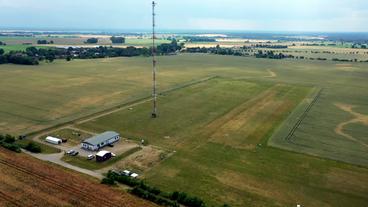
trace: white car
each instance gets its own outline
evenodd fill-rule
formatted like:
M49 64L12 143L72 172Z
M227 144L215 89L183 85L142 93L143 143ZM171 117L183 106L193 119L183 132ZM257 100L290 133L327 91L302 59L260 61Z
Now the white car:
M133 178L137 178L139 175L136 173L132 173L130 176Z
M95 155L91 154L86 157L88 158L86 159L91 160L95 158Z

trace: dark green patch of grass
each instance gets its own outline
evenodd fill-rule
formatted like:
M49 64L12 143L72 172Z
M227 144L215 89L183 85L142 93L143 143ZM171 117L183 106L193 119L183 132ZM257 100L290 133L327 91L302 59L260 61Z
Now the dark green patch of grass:
M61 152L62 151L58 149L42 143L36 142L37 145L40 146L41 150L41 153L44 154L52 154ZM24 148L31 142L33 141L28 139L24 139L22 140L17 140L16 142L23 148Z

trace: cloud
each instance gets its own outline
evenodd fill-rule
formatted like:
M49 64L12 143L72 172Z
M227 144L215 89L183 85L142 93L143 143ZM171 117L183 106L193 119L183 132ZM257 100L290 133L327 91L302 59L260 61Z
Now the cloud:
M230 19L210 18L201 18L197 19L189 19L188 22L188 28L194 28L204 30L217 30L215 29L222 30L255 30L259 29L259 24L255 21L246 20Z
M233 0L188 0L184 1L166 0L158 0L157 14L158 27L164 29L197 29L214 30L218 29L225 30L261 30L278 31L285 30L292 31L296 30L303 31L368 31L368 0L259 0L255 1ZM66 28L70 27L88 29L88 28L121 29L149 28L151 19L150 8L151 0L107 0L103 1L99 0L0 0L0 26L7 27Z

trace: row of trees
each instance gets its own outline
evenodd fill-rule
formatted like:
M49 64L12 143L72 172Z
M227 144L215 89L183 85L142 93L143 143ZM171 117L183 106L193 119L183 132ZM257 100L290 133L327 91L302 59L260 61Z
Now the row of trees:
M255 51L254 50L249 48L250 47L232 48L221 48L218 44L218 46L210 48L200 47L191 48L187 48L182 52L193 53L205 53L222 55L245 56L254 56L257 58L281 59L288 58L298 59L302 59L317 60L324 61L328 60L327 58L319 57L312 57L296 56L289 54L285 54L281 52L290 52L285 50L284 50L280 52L272 51L273 50L265 51L261 50ZM333 58L332 61L349 62L368 62L368 60L349 59L345 59ZM320 53L335 54L332 52L325 51L321 52L313 52L313 51L310 53Z
M276 59L293 58L295 57L292 55L286 55L282 53L274 53L274 51L268 51L264 52L261 50L258 51L258 52L254 54L256 58L263 58Z
M15 137L12 136L7 134L8 135L4 135L0 134L0 146L12 151L20 153L21 152L21 148L20 145L17 144L16 141Z
M106 178L102 180L102 183L109 184L113 184L117 182L127 185L133 188L130 192L133 194L156 203L160 205L172 207L178 207L181 205L193 207L205 207L206 205L204 201L197 197L186 194L188 193L175 191L176 192L165 192L155 187L151 186L144 182L119 173L113 171L109 171Z
M125 42L125 38L123 37L118 37L112 36L110 39L113 44L124 44Z
M125 39L124 37L120 37L112 36L110 39L113 44L121 44L125 43ZM87 44L97 44L99 41L99 39L97 38L89 38L84 42Z
M39 63L38 58L29 56L23 52L11 52L6 54L0 55L0 64L6 64L8 63L26 65L38 65Z
M182 38L184 39L188 42L216 42L216 39L214 38L205 37L193 36L186 36Z
M88 44L97 44L98 42L98 38L90 38L86 40L85 43Z
M6 43L1 41L0 41L0 45L4 45L5 47Z
M21 148L23 148L31 152L36 153L40 153L42 152L42 148L37 143L33 141L27 142L21 144L17 143L17 139L15 137L8 134L4 135L0 134L0 146L12 151L19 153L21 152Z
M39 40L38 39L37 44L54 44L54 41L53 40L49 41L45 40Z
M289 47L286 45L278 45L262 44L254 44L256 45L251 45L252 47L257 48L261 48L276 49L285 49Z
M4 55L4 50L0 49L0 64L11 63L15 64L32 65L38 65L40 61L52 62L56 59L65 59L69 61L73 59L91 59L95 58L116 57L151 56L151 48L141 48L131 47L123 48L105 47L101 46L94 48L82 48L70 47L66 49L64 48L42 48L30 47L25 50L27 51L12 51ZM183 45L179 45L174 39L171 43L162 44L157 47L156 51L158 55L166 55L175 54L182 49Z

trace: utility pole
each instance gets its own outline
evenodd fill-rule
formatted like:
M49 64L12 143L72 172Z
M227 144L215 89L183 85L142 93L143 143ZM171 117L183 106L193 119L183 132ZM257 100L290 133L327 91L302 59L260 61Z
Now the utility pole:
M153 84L152 94L153 98L153 108L151 116L153 118L157 118L157 98L156 79L156 63L157 65L156 56L156 51L155 38L156 40L155 28L156 24L155 23L155 16L156 16L155 12L155 8L156 4L155 1L152 1L152 42L152 64L153 68L152 72Z

